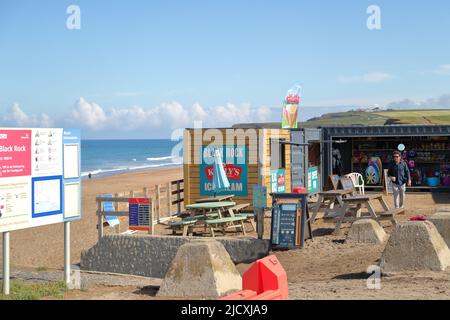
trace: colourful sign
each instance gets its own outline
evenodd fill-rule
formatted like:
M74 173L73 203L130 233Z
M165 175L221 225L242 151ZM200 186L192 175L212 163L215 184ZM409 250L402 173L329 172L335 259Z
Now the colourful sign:
M316 167L310 167L308 171L308 193L317 192L319 191L319 179L318 168Z
M248 164L247 155L248 147L244 145L234 146L224 146L219 147L215 146L202 146L200 150L201 154L200 175L200 194L205 196L233 194L236 196L248 196ZM223 161L226 174L230 184L230 189L214 193L212 186L214 171L214 151L218 149Z
M5 232L62 222L68 219L79 219L81 215L81 185L79 168L80 164L80 137L79 130L75 130L71 133L59 128L22 128L18 129L6 128L0 128L0 232Z
M290 89L287 93L283 103L282 126L283 129L287 129L298 128L298 124L297 120L298 116L298 111L300 99L300 93L301 87L297 85Z
M9 177L14 177L27 176L31 175L31 130L0 130L0 178Z
M285 193L286 191L286 170L284 169L280 169L278 170L272 170L271 173L271 192L274 193Z
M148 198L129 198L129 230L144 230L148 231L151 230L150 217L150 202Z

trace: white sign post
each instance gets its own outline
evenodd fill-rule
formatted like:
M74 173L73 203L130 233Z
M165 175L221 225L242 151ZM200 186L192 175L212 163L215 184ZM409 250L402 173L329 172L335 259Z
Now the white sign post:
M3 294L8 295L9 295L10 291L10 272L9 268L10 264L10 249L9 242L10 236L9 232L4 232L3 235Z
M10 247L9 236L11 231L64 222L64 277L66 284L70 283L70 220L81 219L81 182L80 163L81 138L79 129L41 128L0 128L0 230L3 234L3 294L9 294L10 262Z

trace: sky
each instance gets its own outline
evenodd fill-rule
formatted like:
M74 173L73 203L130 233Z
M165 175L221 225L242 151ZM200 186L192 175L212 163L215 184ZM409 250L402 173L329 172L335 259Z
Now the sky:
M300 121L325 113L377 105L385 107L416 108L450 108L450 4L449 0L413 1L397 0L295 1L183 0L145 1L64 0L14 1L0 0L0 126L28 126L81 127L84 138L168 138L176 128L192 127L197 120L209 127L226 126L241 122L280 121L282 101L287 90L296 83L302 86ZM366 11L370 5L379 6L381 29L370 30L366 23L373 15ZM80 29L67 28L67 21L73 21L73 11L66 12L72 4L80 9Z

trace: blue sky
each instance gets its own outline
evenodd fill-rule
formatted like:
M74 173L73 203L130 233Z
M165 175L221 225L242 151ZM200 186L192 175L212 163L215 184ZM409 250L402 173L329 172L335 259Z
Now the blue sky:
M7 125L76 125L82 127L86 137L129 137L150 138L167 137L174 128L192 126L194 120L201 120L208 126L229 125L235 122L279 120L283 96L292 84L300 83L303 89L301 120L329 111L338 111L357 106L381 105L437 107L450 107L450 2L446 0L424 2L359 0L337 1L166 1L75 1L10 1L0 0L0 120ZM81 30L66 29L67 8L72 3L81 8ZM381 8L381 30L369 30L366 26L368 6L373 4Z

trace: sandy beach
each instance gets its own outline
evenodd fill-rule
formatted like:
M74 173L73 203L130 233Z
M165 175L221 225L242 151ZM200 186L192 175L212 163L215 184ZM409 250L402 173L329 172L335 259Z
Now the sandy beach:
M124 192L130 190L138 190L146 187L150 188L157 184L163 184L173 180L182 179L182 167L175 168L130 172L112 176L99 178L94 178L90 180L83 180L82 185L82 201L83 215L82 219L71 223L71 254L72 264L78 264L81 251L89 248L95 244L97 240L97 230L96 203L95 198L102 194ZM46 226L11 232L11 266L14 271L14 266L21 267L46 268L63 268L64 259L64 250L63 246L64 228L63 224L55 224Z
M319 219L313 226L314 241L307 241L305 249L273 252L280 260L288 275L290 299L447 299L450 295L450 270L443 272L417 272L413 274L407 273L392 277L384 277L382 290L367 290L366 283L368 266L377 264L385 245L360 245L344 243L350 224L344 224L343 233L338 236L332 235L334 224ZM182 178L182 168L174 168L134 172L83 181L83 218L72 223L72 235L71 252L72 264L78 264L81 251L91 247L96 243L98 234L96 227L97 222L95 197L103 193L116 193L142 189ZM58 224L14 232L11 233L11 256L12 272L21 272L26 275L34 272L43 273L47 270L55 270L61 277L63 264L63 224ZM67 292L65 299L155 299L155 289L147 293L145 285L137 285L132 282L129 286L119 285L97 285L85 291L76 290ZM439 205L449 205L448 193L416 193L407 195L406 205L407 213L397 217L399 221L404 221L415 215L431 215ZM165 225L157 225L155 234L170 234ZM271 220L265 218L265 238L269 238ZM249 264L239 264L237 269L242 273L248 269ZM392 227L389 222L384 222L383 226L388 233L392 233ZM394 199L390 196L385 198L391 207ZM114 233L113 229L105 227L105 234ZM120 230L125 231L126 227L124 222ZM249 236L255 236L253 231Z

